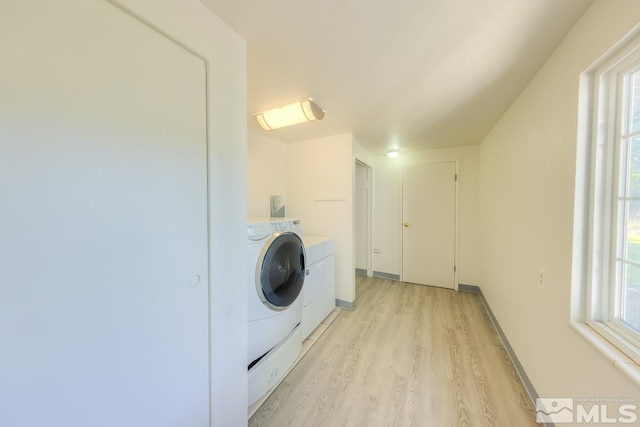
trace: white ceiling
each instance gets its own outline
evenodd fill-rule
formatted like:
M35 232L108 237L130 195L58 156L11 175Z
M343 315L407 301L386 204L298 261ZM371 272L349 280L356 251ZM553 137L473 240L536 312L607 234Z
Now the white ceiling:
M403 151L480 143L589 5L592 0L393 0L200 0L247 41L247 100L249 128L261 132L251 114L309 97L327 111L324 120L269 132L269 136L284 143L353 131L358 142L373 153L381 153L391 146L399 146Z

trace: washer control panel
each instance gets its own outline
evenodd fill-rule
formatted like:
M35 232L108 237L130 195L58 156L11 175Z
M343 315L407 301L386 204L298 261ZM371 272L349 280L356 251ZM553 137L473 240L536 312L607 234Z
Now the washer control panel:
M247 234L250 241L259 241L264 239L272 234L284 232L293 232L302 237L302 228L301 221L298 219L285 218L281 219L277 218L269 218L265 219L249 221L247 227Z
M274 233L278 232L291 231L291 223L286 221L274 221L270 224L272 224L272 229Z
M272 218L271 225L272 229L274 233L281 232L288 232L286 231L297 233L295 234L302 235L302 230L301 221L298 219L291 219L273 220Z

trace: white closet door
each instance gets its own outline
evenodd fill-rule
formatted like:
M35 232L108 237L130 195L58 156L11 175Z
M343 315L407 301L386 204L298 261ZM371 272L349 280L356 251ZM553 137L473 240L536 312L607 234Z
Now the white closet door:
M100 0L10 0L0 2L0 275L0 426L207 426L209 417L206 122L205 65L202 60L109 2Z

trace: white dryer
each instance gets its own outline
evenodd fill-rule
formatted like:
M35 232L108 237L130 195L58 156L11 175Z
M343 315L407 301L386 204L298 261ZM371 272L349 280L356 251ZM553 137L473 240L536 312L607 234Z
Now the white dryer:
M277 218L250 218L247 228L248 246L248 347L247 364L250 368L256 361L280 344L301 323L303 305L302 292L306 267L306 252L301 238L302 228L300 220Z
M329 237L317 236L303 236L303 242L305 246L307 257L307 268L303 294L302 333L302 340L306 339L335 308L335 268L333 240Z

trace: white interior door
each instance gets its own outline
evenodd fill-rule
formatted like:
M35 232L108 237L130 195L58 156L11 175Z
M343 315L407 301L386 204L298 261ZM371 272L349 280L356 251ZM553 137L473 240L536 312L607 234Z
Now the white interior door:
M407 282L455 289L456 185L456 162L445 162L416 165L404 165L403 170L403 225L403 281Z
M207 219L206 104L205 64L201 59L107 1L61 0L54 2L25 0L0 3L0 150L0 328L0 426L209 426L209 367Z

